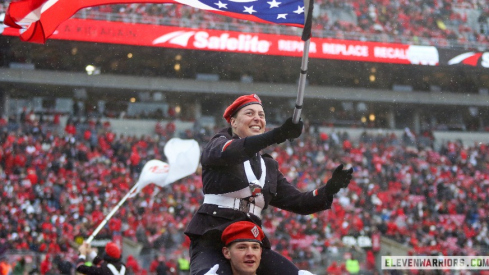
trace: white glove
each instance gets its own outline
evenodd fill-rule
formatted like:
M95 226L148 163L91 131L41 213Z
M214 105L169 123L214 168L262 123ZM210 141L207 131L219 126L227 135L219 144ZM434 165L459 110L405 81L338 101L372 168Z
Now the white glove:
M316 275L306 270L299 270L298 275Z
M214 265L207 273L203 274L205 275L217 275L217 271L219 267L219 264Z

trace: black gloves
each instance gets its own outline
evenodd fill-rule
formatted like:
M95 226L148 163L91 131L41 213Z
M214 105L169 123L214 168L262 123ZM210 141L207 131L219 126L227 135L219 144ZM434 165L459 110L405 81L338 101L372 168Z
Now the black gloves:
M283 125L280 126L262 134L246 137L244 144L246 154L251 157L262 149L267 147L276 143L278 144L284 142L288 139L293 139L298 137L302 134L303 122L299 121L296 125L292 122L292 118L288 118Z
M325 189L327 193L332 195L338 193L341 188L345 188L349 185L350 181L352 178L353 169L351 168L347 170L343 170L343 164L340 164L334 171L331 178L327 182Z
M274 134L274 141L278 144L284 142L288 139L294 139L300 136L302 132L303 127L303 123L300 119L297 124L293 123L292 118L293 117L289 117L284 123L284 124L279 127L273 129L272 131Z

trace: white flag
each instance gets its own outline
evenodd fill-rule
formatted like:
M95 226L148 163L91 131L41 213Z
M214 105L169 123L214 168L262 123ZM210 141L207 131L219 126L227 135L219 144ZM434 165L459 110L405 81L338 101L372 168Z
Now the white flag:
M161 187L163 187L178 180L194 173L197 169L200 158L200 148L196 140L183 140L179 138L171 138L166 144L164 150L165 155L168 160L168 163L154 159L147 162L142 169L138 182L135 184L139 187L129 196L132 197L138 193L146 186L150 184L155 184Z

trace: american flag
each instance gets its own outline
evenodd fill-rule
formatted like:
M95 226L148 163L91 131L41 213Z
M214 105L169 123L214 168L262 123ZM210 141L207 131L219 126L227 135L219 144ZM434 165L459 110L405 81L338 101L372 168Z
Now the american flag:
M288 0L226 0L201 0L201 3L218 10L223 15L233 16L249 20L254 21L261 21L267 23L272 23L290 25L300 26L302 27L304 23L304 5L302 1Z
M53 34L58 26L63 22L71 17L79 10L84 8L102 5L133 3L170 3L181 4L231 17L263 23L270 24L279 24L300 27L304 27L304 1L310 0L138 0L22 0L13 0L8 7L4 22L8 26L16 28L20 28L24 30L21 35L21 40L38 43L45 43L46 39Z

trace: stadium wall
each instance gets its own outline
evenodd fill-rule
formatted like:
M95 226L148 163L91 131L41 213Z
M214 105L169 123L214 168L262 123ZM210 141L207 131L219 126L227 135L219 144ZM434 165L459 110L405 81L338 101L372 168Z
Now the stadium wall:
M256 93L261 96L282 97L294 99L297 93L297 85L274 83L246 83L227 81L207 81L186 79L155 77L145 77L118 75L88 75L83 73L35 70L8 69L0 68L0 83L11 84L24 84L33 85L39 90L44 86L50 85L67 89L82 88L97 89L101 92L115 92L123 90L146 91L157 91L168 92L234 95L240 95L248 93ZM443 92L398 92L391 90L356 88L349 88L322 86L306 86L305 98L318 99L347 100L371 102L399 103L431 105L478 106L484 107L489 105L489 96L481 94L466 94Z
M110 118L105 119L110 122L111 128L114 133L118 134L138 136L144 135L155 136L155 125L159 122L165 125L171 120L163 120L115 119ZM433 134L435 138L435 146L439 145L448 141L461 140L464 145L470 146L478 142L487 142L489 139L489 133L477 132L445 131L434 131ZM366 132L366 133L374 136L378 134L384 135L393 133L400 138L403 134L404 130L354 128L326 127L319 127L319 131L327 133L340 132L347 132L353 142L358 142L362 133ZM194 122L177 120L173 120L176 127L176 131L175 136L180 137L184 135L185 131L189 130L193 130ZM61 121L62 125L66 124L67 117L65 116ZM214 125L208 125L211 129Z

